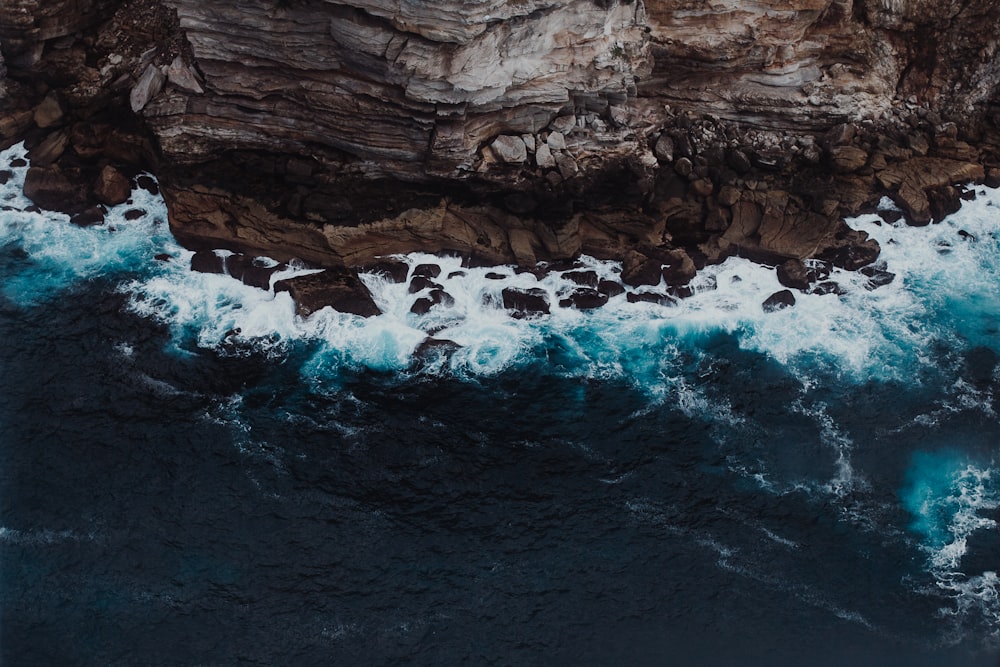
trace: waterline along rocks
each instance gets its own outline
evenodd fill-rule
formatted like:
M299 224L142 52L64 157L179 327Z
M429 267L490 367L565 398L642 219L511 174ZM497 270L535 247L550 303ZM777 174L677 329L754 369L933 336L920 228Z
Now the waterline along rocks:
M333 268L369 266L380 256L413 251L457 253L474 263L533 265L586 255L623 261L622 280L683 285L698 268L736 254L774 265L814 258L851 270L870 265L880 253L877 242L843 224L843 216L874 209L887 194L911 224L927 224L953 211L966 182L1000 182L1000 4L987 0L796 0L693 2L666 0L483 0L470 1L326 0L19 0L0 5L0 146L26 140L32 165L24 188L39 206L66 210L82 222L99 220L104 207L121 198L122 183L143 168L157 174L175 238L195 250L218 248Z

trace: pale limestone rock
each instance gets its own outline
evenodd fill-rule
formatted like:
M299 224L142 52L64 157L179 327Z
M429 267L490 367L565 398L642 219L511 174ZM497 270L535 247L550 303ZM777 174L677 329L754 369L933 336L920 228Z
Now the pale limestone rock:
M535 156L535 160L538 167L545 169L556 167L556 161L547 143L540 143L537 148Z
M507 164L520 164L525 162L527 158L526 146L520 137L505 135L500 135L494 141L490 147L496 158L501 162Z
M177 56L170 65L165 68L164 73L170 83L184 91L197 94L201 94L204 92L198 80L196 75L190 67L185 64L181 56Z
M136 84L130 92L130 106L134 112L138 112L144 109L151 99L157 95L163 87L166 77L160 69L151 64L146 67L146 68Z
M566 145L565 138L563 134L557 131L553 131L548 135L547 144L551 150L566 150Z

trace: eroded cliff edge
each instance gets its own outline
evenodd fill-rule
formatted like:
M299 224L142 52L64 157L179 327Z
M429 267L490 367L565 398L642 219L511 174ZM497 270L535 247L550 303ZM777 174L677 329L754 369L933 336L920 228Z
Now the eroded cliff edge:
M7 143L27 138L33 166L28 185L39 204L67 208L85 223L118 198L131 169L148 168L158 175L176 238L193 248L218 247L329 266L361 266L382 255L415 250L458 252L476 262L531 264L587 254L623 260L626 280L685 283L698 265L737 253L772 263L816 257L853 269L874 261L879 249L841 221L890 195L912 224L925 224L952 211L964 181L1000 180L1000 31L1000 4L986 0L775 0L754 2L649 0L497 0L414 2L403 0L220 0L13 0L0 7L0 138Z

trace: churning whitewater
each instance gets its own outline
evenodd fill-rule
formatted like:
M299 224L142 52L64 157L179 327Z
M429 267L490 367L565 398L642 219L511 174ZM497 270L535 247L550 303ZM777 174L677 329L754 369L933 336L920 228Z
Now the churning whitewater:
M0 153L0 169L11 173L0 189L0 325L5 347L0 415L3 475L3 638L37 659L127 664L130 655L150 664L268 662L295 654L303 662L494 662L517 664L652 662L671 655L682 663L812 664L990 664L1000 646L1000 474L996 462L1000 437L1000 191L974 185L961 210L938 224L912 228L871 213L849 221L883 247L875 272L830 271L826 293L796 293L794 306L769 312L762 303L782 288L773 269L737 257L699 271L688 297L654 303L628 296L667 288L629 288L592 311L557 304L579 286L567 272L593 271L597 280L618 280L621 265L583 256L573 268L534 273L507 267L469 268L460 258L413 254L401 258L410 269L433 263L450 300L415 315L412 304L426 295L374 273L361 275L383 314L366 319L327 308L303 318L275 281L312 270L295 264L275 274L269 291L224 276L190 271L192 254L172 240L162 199L140 188L94 227L74 227L64 215L37 210L20 192L28 166L22 145ZM503 308L502 290L543 289L551 314L521 318ZM62 624L81 624L58 649L50 641Z

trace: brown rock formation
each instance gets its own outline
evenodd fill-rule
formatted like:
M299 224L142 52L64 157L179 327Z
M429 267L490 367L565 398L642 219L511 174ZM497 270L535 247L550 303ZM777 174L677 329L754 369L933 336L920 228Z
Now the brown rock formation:
M947 210L956 184L989 176L999 165L1000 5L989 0L717 0L497 0L409 2L398 0L18 0L0 6L0 145L27 137L37 162L49 161L59 173L92 184L107 165L151 168L159 175L175 234L184 244L299 258L320 266L363 265L380 255L415 250L458 252L480 261L528 264L587 253L626 260L627 272L642 283L668 269L673 283L688 277L694 265L736 253L770 262L819 256L854 269L875 258L878 247L845 227L841 219L890 194L918 225ZM685 261L663 259L684 249Z

